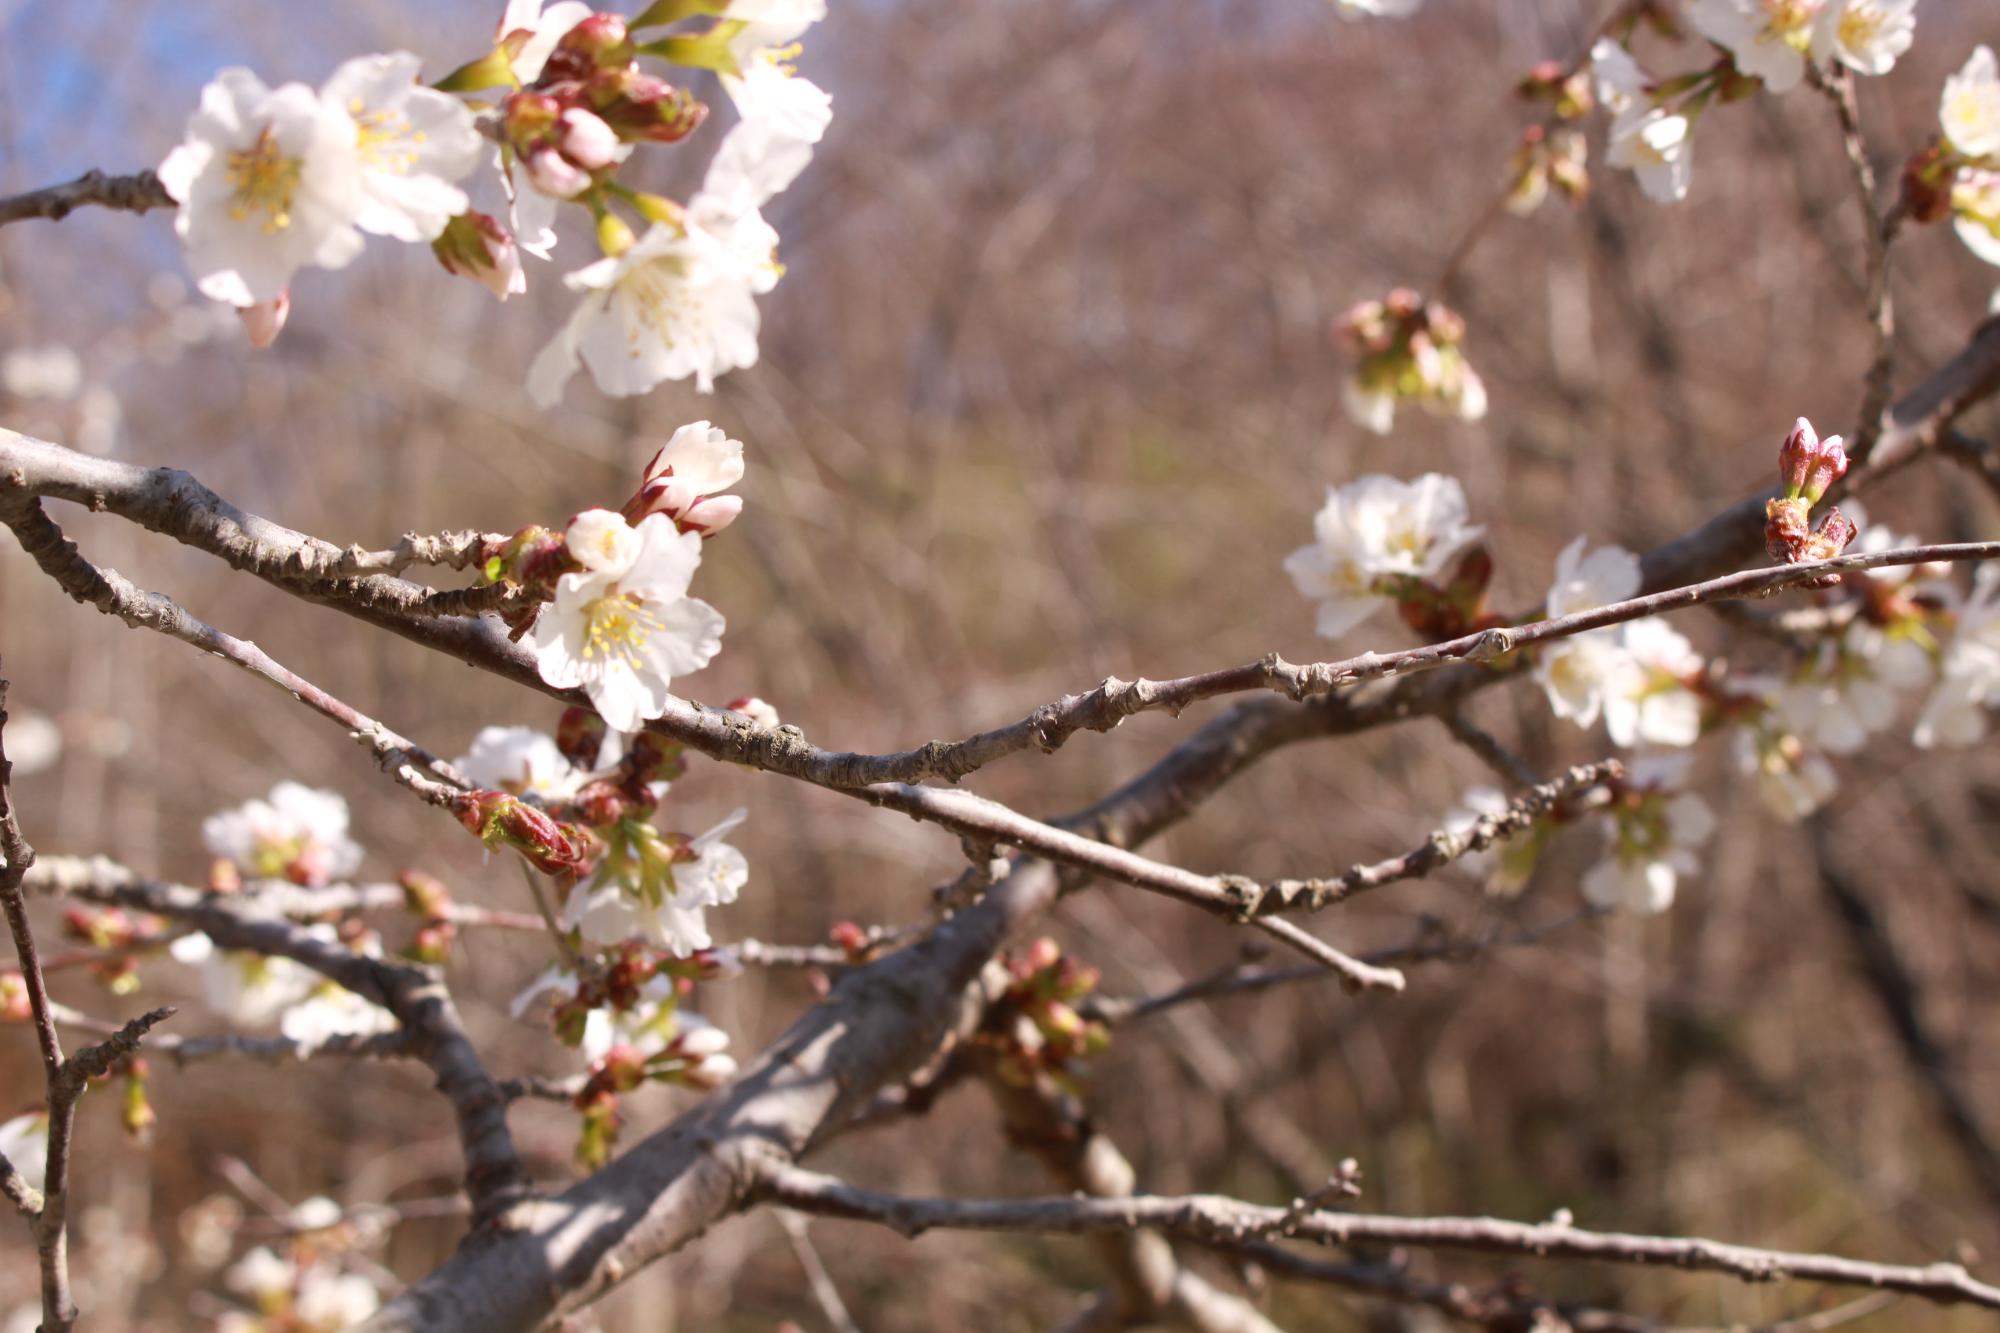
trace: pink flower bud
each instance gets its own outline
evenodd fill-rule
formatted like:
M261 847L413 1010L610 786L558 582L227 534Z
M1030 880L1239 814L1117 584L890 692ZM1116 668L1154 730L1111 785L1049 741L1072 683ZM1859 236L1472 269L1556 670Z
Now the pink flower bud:
M526 173L536 189L545 194L562 199L572 198L588 189L593 182L589 173L574 165L553 147L541 147L529 151L525 161Z
M1809 506L1818 502L1834 482L1845 475L1849 465L1840 436L1831 436L1822 441L1808 420L1801 416L1780 449L1780 472L1786 486L1786 498L1803 498Z
M639 1086L644 1079L646 1058L639 1050L628 1044L619 1044L608 1051L600 1058L593 1082L597 1082L603 1087L616 1091L629 1091Z
M242 321L250 344L253 348L264 349L273 345L288 319L290 306L289 290L285 289L275 299L237 309Z
M514 236L492 216L473 211L451 220L444 231L432 244L434 254L449 273L481 282L500 299L525 291L525 278Z
M623 152L617 134L610 125L589 110L574 107L562 112L560 149L567 160L587 170L594 171L613 164L621 159Z
M560 40L557 50L582 56L597 65L623 64L632 60L627 23L623 16L610 12L598 12L592 14L569 30Z
M712 536L733 523L743 510L743 497L731 494L702 497L684 511L679 520L681 530L698 532L705 536Z

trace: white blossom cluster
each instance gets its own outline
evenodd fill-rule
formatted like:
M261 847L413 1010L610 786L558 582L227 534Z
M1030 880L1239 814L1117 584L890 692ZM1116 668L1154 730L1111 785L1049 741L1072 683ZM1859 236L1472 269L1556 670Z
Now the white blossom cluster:
M175 224L197 285L204 295L240 308L261 308L267 321L279 318L293 276L301 267L343 268L362 252L364 232L412 242L434 240L470 202L459 185L485 154L471 111L455 97L418 85L419 58L399 52L350 59L317 91L297 82L269 88L248 68L225 68L205 89L182 143L159 165L158 177L179 206Z
M1829 70L1840 65L1864 75L1885 75L1913 43L1916 0L1693 0L1687 15L1698 33L1729 53L1736 76L1757 79L1772 93L1785 93L1801 84L1810 65ZM1599 102L1613 115L1606 160L1614 167L1634 172L1643 191L1658 202L1674 202L1686 197L1691 181L1693 134L1698 115L1724 92L1728 67L1668 80L1653 79L1641 68L1625 46L1607 37L1594 46L1591 60Z
M217 947L207 935L196 931L171 942L168 955L199 973L207 1006L242 1029L263 1030L275 1024L283 1036L314 1049L336 1036L358 1036L395 1030L397 1021L386 1011L292 959ZM208 852L252 880L282 879L306 887L320 887L357 871L364 851L350 835L347 802L336 793L284 781L268 795L207 818L202 828ZM336 928L322 924L301 928L308 934L332 944L342 943ZM380 944L368 935L348 946L379 957Z
M1385 475L1366 475L1342 487L1329 488L1327 500L1314 519L1315 541L1291 553L1284 566L1302 595L1318 601L1317 630L1323 636L1335 639L1358 627L1399 594L1404 580L1434 578L1484 530L1470 523L1464 490L1456 478L1432 473L1407 483Z
M292 1246L298 1252L288 1257L265 1245L251 1249L222 1275L225 1287L257 1310L256 1314L235 1309L221 1314L215 1326L223 1333L334 1333L352 1327L378 1310L381 1295L373 1279L360 1273L342 1271L329 1253L312 1247ZM342 1210L331 1200L324 1197L307 1200L294 1211L294 1224L331 1226L339 1222Z
M1949 205L1957 234L1974 254L1989 263L2000 265L2000 64L1989 46L1979 46L1959 73L1946 81L1938 114L1947 155L1940 167L1949 172Z
M589 204L605 257L568 273L563 281L581 297L575 313L530 368L526 387L539 406L553 405L580 364L609 395L643 394L667 379L691 378L706 392L718 374L756 362L760 319L754 298L778 282L777 235L760 211L804 170L831 120L830 98L789 66L799 36L825 15L825 0L741 0L688 10L716 20L705 33L644 47L625 40L623 20L573 0L509 0L496 30L494 53L446 80L466 98L418 83L420 59L404 51L346 61L317 91L300 82L269 87L247 68L227 68L205 87L182 141L158 167L159 179L179 206L175 225L201 292L240 309L253 344L269 346L290 316L292 279L301 268L343 269L362 252L365 234L430 244L447 270L480 280L502 299L526 289L520 254L550 258L560 203ZM675 139L701 122L697 104L678 129L654 122L614 124L585 105L566 105L537 91L546 71L591 49L614 20L620 62L638 53L674 51L718 71L738 118L716 147L702 187L683 205L606 183L638 141ZM669 117L689 106L665 82L635 73L625 107ZM639 236L605 209L606 194L636 203L650 226ZM477 95L496 85L518 89L498 110ZM496 151L481 132L481 115L503 141Z
M1729 732L1736 765L1779 818L1800 819L1829 801L1839 782L1830 757L1859 754L1903 716L1905 702L1927 692L1911 736L1918 747L1971 744L1986 735L1986 708L2000 702L2000 571L1982 567L1971 598L1959 599L1941 566L1898 566L1869 570L1826 599L1831 628L1783 674L1738 673L1706 659L1678 629L1654 616L1555 639L1530 649L1534 675L1554 715L1588 730L1601 720L1612 744L1635 752L1607 810L1608 852L1581 885L1586 898L1599 905L1648 912L1664 910L1715 825L1711 811L1685 788L1692 746L1709 733ZM1318 602L1318 633L1335 638L1357 627L1388 602L1405 605L1479 538L1461 485L1451 476L1427 474L1411 482L1373 474L1332 489L1315 519L1315 541L1290 555L1284 565L1301 594ZM1556 619L1624 601L1640 593L1642 577L1639 558L1618 546L1591 548L1581 536L1561 550L1545 600L1545 616ZM1507 846L1467 859L1493 892L1512 893L1526 883L1552 827L1541 820ZM1501 792L1470 790L1445 824L1453 832L1508 808ZM1852 549L1863 554L1916 545L1915 539L1869 524L1859 504L1847 508L1864 532Z

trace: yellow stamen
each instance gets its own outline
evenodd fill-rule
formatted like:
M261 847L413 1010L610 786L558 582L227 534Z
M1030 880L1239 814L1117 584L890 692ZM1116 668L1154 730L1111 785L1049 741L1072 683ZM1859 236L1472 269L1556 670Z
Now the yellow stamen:
M300 179L302 164L299 159L286 157L268 125L250 149L229 153L226 177L233 190L229 216L236 222L245 222L254 214L266 215L262 227L267 235L289 228L291 221L291 207Z

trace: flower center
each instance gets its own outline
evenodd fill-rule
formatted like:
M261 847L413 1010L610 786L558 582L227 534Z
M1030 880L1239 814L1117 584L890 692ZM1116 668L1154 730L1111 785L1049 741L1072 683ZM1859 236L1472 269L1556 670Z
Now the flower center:
M633 595L614 590L590 603L584 610L585 638L581 654L585 661L603 660L607 665L620 662L636 670L642 661L642 649L648 638L662 630L661 621Z
M400 175L411 174L419 160L419 147L426 139L424 132L414 130L407 116L393 109L367 110L361 98L353 98L347 108L357 127L357 148L364 162L372 168Z
M291 221L290 209L301 176L302 162L286 156L268 125L249 149L230 152L226 177L232 189L229 217L238 222L245 222L254 214L264 214L262 228L267 235L289 228Z

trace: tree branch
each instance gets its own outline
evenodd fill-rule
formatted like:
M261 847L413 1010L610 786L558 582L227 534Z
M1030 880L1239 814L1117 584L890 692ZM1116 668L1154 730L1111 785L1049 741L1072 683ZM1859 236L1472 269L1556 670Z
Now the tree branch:
M1959 1264L1943 1262L1923 1267L1888 1265L1825 1255L1758 1249L1703 1239L1660 1237L1584 1230L1565 1223L1525 1224L1489 1218L1409 1218L1321 1212L1295 1219L1288 1209L1255 1205L1215 1195L1097 1199L1066 1196L1021 1199L963 1200L901 1196L859 1189L833 1177L775 1163L761 1173L753 1197L807 1213L879 1223L909 1238L931 1229L1024 1230L1084 1234L1154 1228L1174 1234L1229 1243L1268 1237L1289 1224L1286 1234L1327 1245L1366 1243L1463 1250L1714 1271L1757 1283L1799 1280L1900 1291L1942 1304L1967 1303L2000 1310L2000 1288L1976 1281Z
M39 1261L44 1329L52 1333L67 1333L76 1317L67 1264L66 1210L68 1155L68 1115L75 1097L62 1104L59 1092L67 1073L36 944L27 915L22 883L35 862L35 852L21 831L11 798L12 765L4 750L7 681L0 679L0 909L4 909L20 965L44 1069L45 1103L49 1119L49 1141L44 1172L44 1186L31 1220ZM25 1183L9 1163L6 1193L20 1211L26 1211ZM62 1143L58 1149L57 1126L62 1125Z
M401 1023L410 1054L430 1066L453 1109L466 1162L467 1186L477 1222L495 1219L528 1194L527 1181L505 1121L505 1098L485 1069L467 1035L440 972L430 967L363 956L279 917L249 918L235 910L231 897L144 879L101 857L85 862L65 860L37 876L38 886L92 901L111 903L186 922L207 934L218 947L293 959L389 1011Z
M293 696L308 707L347 728L354 739L369 748L380 766L402 785L433 806L447 807L469 784L436 757L278 663L255 644L235 638L195 618L164 595L139 589L114 570L93 565L31 497L0 495L0 520L13 530L24 551L74 599L124 621L129 626L154 630L221 658Z
M137 213L177 206L152 170L115 177L94 168L71 181L0 199L0 225L36 218L59 221L79 207L92 206Z

